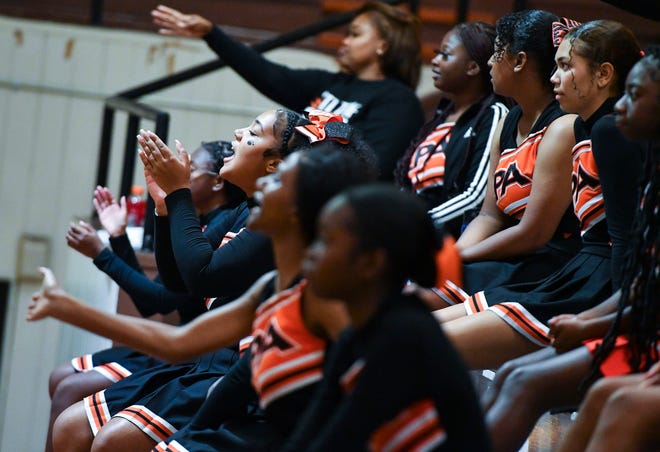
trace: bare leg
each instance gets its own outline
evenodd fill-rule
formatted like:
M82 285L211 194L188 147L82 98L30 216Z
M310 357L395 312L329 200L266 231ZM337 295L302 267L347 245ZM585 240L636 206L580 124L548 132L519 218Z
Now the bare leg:
M155 447L157 443L144 433L137 426L123 418L113 417L98 433L92 444L91 452L114 452L118 451L131 452L139 452L143 451L148 452Z
M516 368L506 378L495 402L486 414L486 422L490 432L495 451L507 451L518 450L532 430L539 417L550 408L573 405L579 402L578 386L591 367L592 357L587 348L581 347L553 358Z
M441 323L445 323L463 317L467 315L463 304L459 304L457 305L449 306L444 308L433 311L433 314L437 320Z
M445 308L451 305L446 302L441 298L432 290L428 288L422 287L414 283L410 283L404 288L403 293L406 294L413 294L417 296L421 301L425 303L429 310L436 310Z
M49 395L52 400L54 394L57 388L61 381L68 377L77 373L70 363L66 363L60 365L54 369L51 373L49 377Z
M623 388L615 392L606 402L586 451L593 452L607 450L635 451L656 450L660 444L660 432L657 427L660 423L660 386L637 387Z
M113 382L95 371L90 371L83 373L74 373L60 381L56 388L52 397L49 425L45 452L52 452L52 440L53 424L58 417L65 409L89 395L93 394L110 386Z
M497 368L503 363L510 359L536 351L540 348L528 340L509 326L495 314L489 311L484 311L473 315L460 318L443 324L442 328L467 365L473 369L484 369Z
M83 402L78 402L65 410L57 419L54 424L53 431L53 449L57 452L85 452L89 451L94 437L84 409Z
M495 378L482 398L482 407L485 413L492 407L498 396L504 382L510 373L517 368L521 367L528 364L534 363L557 356L559 356L553 347L547 347L539 350L505 362L495 373Z
M577 420L571 424L562 439L558 448L558 452L580 452L585 450L592 435L601 412L609 397L616 391L624 387L636 385L644 379L643 374L634 374L620 377L604 378L595 383L589 391L580 407Z

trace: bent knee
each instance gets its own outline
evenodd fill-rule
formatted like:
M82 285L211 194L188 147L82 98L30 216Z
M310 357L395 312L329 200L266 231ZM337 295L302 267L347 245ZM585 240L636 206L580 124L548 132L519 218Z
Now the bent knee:
M53 446L55 452L64 451L78 451L89 450L93 439L93 434L85 413L82 403L80 403L67 408L61 415L57 417L53 426Z
M53 407L58 407L61 411L86 397L108 387L112 382L99 374L91 371L86 373L79 373L71 376L65 379L59 384L52 397L52 403Z
M75 369L72 367L70 363L65 363L67 364L62 364L57 367L50 373L48 385L49 391L49 395L52 400L58 386L68 377L76 373Z

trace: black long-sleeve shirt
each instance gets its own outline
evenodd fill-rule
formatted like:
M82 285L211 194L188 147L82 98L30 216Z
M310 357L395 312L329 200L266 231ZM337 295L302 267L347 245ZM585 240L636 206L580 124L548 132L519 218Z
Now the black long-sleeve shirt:
M195 295L206 297L216 297L213 307L232 301L246 291L260 276L274 268L274 261L270 239L262 234L244 228L249 211L246 203L236 210L233 221L226 221L212 229L224 229L224 235L230 234L233 238L220 247L213 247L202 233L193 207L190 189L180 189L168 195L165 199L168 211L168 217L156 217L156 257L158 269L165 284L174 290L186 290Z
M204 37L210 48L244 79L265 96L292 110L300 112L311 107L341 115L346 122L359 129L378 156L382 179L391 181L394 167L423 122L424 117L420 102L413 89L398 80L390 79L371 81L363 80L351 75L317 69L294 69L270 61L251 48L231 38L215 25L211 32Z
M488 452L490 446L481 411L469 377L464 366L437 322L417 300L404 297L387 301L378 313L365 327L358 331L348 330L343 333L327 361L323 381L313 401L284 449L288 451L357 451L384 448L393 441L407 441L400 444L401 449L411 449L422 439L436 445L433 450ZM421 430L417 426L424 424L426 428Z
M621 273L628 248L633 219L639 203L643 173L643 151L641 145L625 139L616 126L614 115L609 115L600 119L593 127L591 139L594 158L597 164L607 218L607 230L612 243L612 278L613 290L620 288L621 280Z
M164 314L177 310L182 323L188 322L205 310L199 297L194 297L185 292L177 292L169 290L163 285L159 275L152 279L147 277L138 261L134 250L126 234L116 237L111 237L109 240L112 251L105 247L93 261L98 268L109 276L127 293L142 316L146 317L158 313ZM217 223L221 222L231 210L221 207L210 212L200 220L203 224L212 228ZM204 235L212 246L217 246L221 238L215 237L211 234Z

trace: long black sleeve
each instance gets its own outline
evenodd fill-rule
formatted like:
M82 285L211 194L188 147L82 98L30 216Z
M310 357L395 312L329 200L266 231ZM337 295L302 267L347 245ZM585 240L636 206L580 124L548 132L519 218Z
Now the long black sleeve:
M330 84L334 74L328 71L308 69L292 69L286 66L275 63L263 57L260 53L227 35L220 27L214 25L212 30L204 38L210 48L228 65L252 86L268 98L292 110L300 112L309 105L311 100L318 95L322 87Z
M316 69L294 69L269 61L253 49L231 38L215 25L211 32L204 38L212 50L243 78L264 95L292 110L299 112L311 107L341 115L345 121L361 131L365 139L375 151L379 161L382 179L391 180L396 163L423 122L424 117L420 102L412 88L397 80L387 78L382 80L361 80L353 75Z
M113 251L122 261L135 270L143 274L145 273L137 259L137 257L131 243L126 234L115 237L109 237L109 243Z
M258 277L275 268L270 241L267 237L254 231L233 229L236 236L219 248L213 248L205 238L200 230L199 223L194 211L190 190L182 189L169 194L166 198L170 228L171 246L180 274L188 290L195 295L206 297L217 297L214 307L232 300L247 290ZM247 211L242 219L242 225L246 222Z
M141 272L131 267L116 254L105 248L93 261L98 268L109 276L127 293L142 316L146 317L158 313L169 313L188 303L192 302L190 295L171 291L165 288L158 278L151 280Z
M168 217L155 217L155 258L157 267L161 280L166 288L173 291L187 293L188 290L182 278L176 263L171 243L171 233Z
M643 152L641 146L625 139L615 125L613 114L602 118L593 126L591 138L594 158L597 165L603 194L608 230L612 243L612 257L611 261L613 290L619 289L621 282L621 273L628 247L633 220L639 200L641 179L643 175Z
M432 208L429 212L436 225L442 225L456 237L460 236L465 211L479 210L485 196L489 169L490 148L494 139L499 122L506 114L508 110L504 105L498 102L490 106L477 123L470 126L473 136L471 140L466 139L464 135L459 137L453 136L448 145L449 149L445 151L448 160L445 165L445 200ZM455 164L450 167L450 162L462 159L463 155L449 155L453 151L459 154L463 154L468 151L467 146L470 142L469 154L463 168L458 168ZM461 129L451 133L462 133ZM457 174L448 174L452 170Z

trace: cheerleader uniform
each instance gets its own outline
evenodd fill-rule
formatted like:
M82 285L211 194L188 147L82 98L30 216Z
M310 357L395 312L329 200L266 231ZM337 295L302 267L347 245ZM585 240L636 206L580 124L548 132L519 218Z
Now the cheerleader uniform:
M253 340L249 352L220 382L193 421L166 441L158 444L154 451L212 451L223 450L242 451L273 450L290 433L298 422L322 378L324 357L328 342L313 334L305 325L302 315L302 304L306 281L302 281L291 288L274 295L257 309L252 331ZM250 396L256 393L263 416L250 416L246 410L249 406Z
M462 303L471 293L508 283L535 281L545 277L564 264L576 253L580 243L578 222L570 207L564 214L552 238L547 244L530 254L497 261L484 261L465 263L463 269L463 283L462 287L449 281L434 290L444 301L450 304ZM532 188L532 181L539 145L550 123L564 114L557 103L552 101L541 114L522 143L517 145L517 126L522 113L519 106L512 108L505 119L500 137L501 155L494 176L494 189L498 208L514 222L520 221L524 214Z
M430 215L436 224L455 237L459 237L464 219L464 214L479 209L484 199L488 178L490 147L499 122L508 111L507 107L490 96L472 106L454 122L444 122L437 125L424 137L420 140L410 159L408 167L408 178L415 193L426 203ZM449 109L449 101L442 101L438 109Z
M150 281L144 274L138 262L134 251L126 235L110 238L111 251L106 247L93 261L98 268L107 274L123 289L128 293L141 315L145 318L157 313L167 313L177 310L182 324L186 323L207 310L201 298L169 290L163 285L159 276ZM143 354L125 346L116 346L91 354L82 355L71 360L72 367L78 372L96 371L112 382L116 382L138 371L164 363L162 361ZM236 205L219 207L199 218L205 236L212 246L219 246L221 234L231 234L238 231L245 226L249 211L245 202Z
M169 216L156 218L157 259L159 272L164 282L174 288L196 287L194 283L199 283L200 289L196 295L217 296L208 303L209 309L220 306L244 293L261 275L271 270L274 266L270 241L266 236L243 228L223 246L214 250L203 236L193 209L190 190L182 189L174 192L166 197ZM84 405L91 428L94 434L113 416L117 415L134 424L157 443L170 436L190 420L205 400L209 387L227 372L239 357L237 345L209 353L192 362L179 365L164 364L132 375L116 383L107 389L84 399Z
M589 136L605 133L612 138L612 128L616 129L611 117L606 119L604 115L611 112L615 99L606 101L587 121L578 118L575 124L576 144L572 151L573 163L572 187L574 211L580 220L583 245L579 253L561 269L545 279L535 282L503 286L478 292L463 303L469 315L488 309L495 313L514 329L536 345L547 346L550 342L547 323L550 318L563 313L578 313L590 308L606 299L612 292L611 242L606 219L606 207L603 197L603 185L616 184L619 198L627 199L624 217L616 219L619 226L629 231L632 224L634 201L637 197L637 185L642 169L640 163L631 174L622 174L619 166L604 168L597 167L594 155L600 153L618 155L620 160L636 160L641 151L638 145L628 142L618 133L618 140L610 141L605 148L593 149ZM623 185L620 180L627 180Z
M443 333L440 326L420 301L412 297L398 296L384 302L374 317L360 330L346 329L328 357L321 386L292 436L282 450L291 451L406 451L417 450L490 451L489 438L471 381L462 362Z

